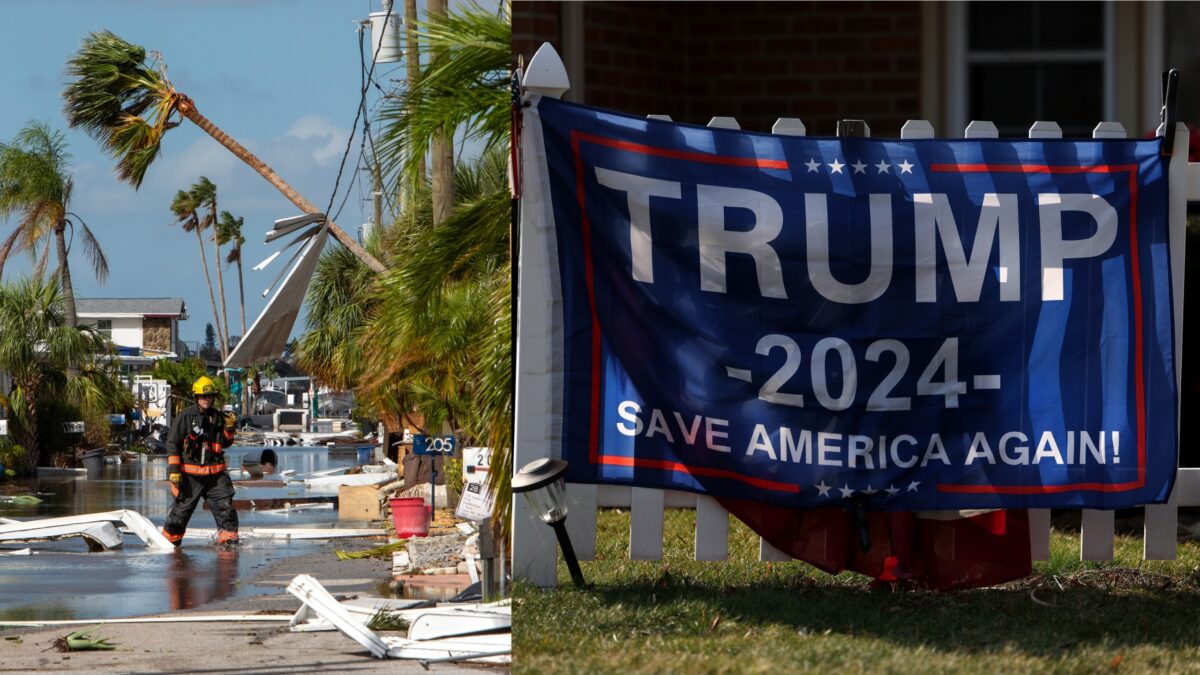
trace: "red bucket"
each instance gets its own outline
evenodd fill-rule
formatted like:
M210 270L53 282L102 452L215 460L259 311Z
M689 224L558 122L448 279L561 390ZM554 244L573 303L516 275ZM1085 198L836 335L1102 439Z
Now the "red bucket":
M423 498L391 498L390 503L394 523L398 539L405 539L416 536L423 537L428 536L429 526L429 515Z

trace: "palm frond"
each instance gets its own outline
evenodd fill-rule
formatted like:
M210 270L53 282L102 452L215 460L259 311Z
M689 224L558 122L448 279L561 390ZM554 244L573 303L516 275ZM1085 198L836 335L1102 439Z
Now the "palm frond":
M217 224L216 236L219 246L232 243L234 247L226 261L231 263L237 260L240 254L240 249L245 241L242 231L244 219L239 217L235 218L229 211L221 211Z
M8 237L0 248L0 276L10 254L14 249L16 243L22 234L22 229L18 226Z
M177 123L171 121L179 97L162 70L147 60L146 50L105 30L88 34L78 52L68 59L66 72L71 81L64 91L64 114L71 128L81 128L98 142L117 163L118 176L136 188L140 186L149 167L158 154L163 135Z
M103 284L106 280L109 273L109 268L106 257L98 241L90 229L83 220L76 215L72 214L74 220L78 222L85 254L91 263L97 281Z
M383 129L377 147L383 170L392 181L402 174L411 178L428 151L433 137L447 130L459 129L467 140L481 140L485 150L501 145L508 136L510 121L508 71L511 55L511 28L507 21L476 6L470 6L421 25L421 33L430 52L436 54L404 95L385 106L380 113Z
M24 225L36 231L28 236L40 237L59 223L70 195L69 161L70 157L63 134L51 129L44 123L32 121L23 126L12 143L0 144L0 216L8 216L21 211Z
M147 171L159 153L162 133L160 129L139 117L126 114L111 130L106 147L110 155L117 160L116 171L119 179L130 183L136 188L140 187Z
M191 192L196 200L198 207L202 208L211 206L215 202L217 193L217 186L204 176L201 176L191 188Z
M28 204L18 226L23 234L17 250L32 250L52 232L60 220L61 205L48 201L39 201Z

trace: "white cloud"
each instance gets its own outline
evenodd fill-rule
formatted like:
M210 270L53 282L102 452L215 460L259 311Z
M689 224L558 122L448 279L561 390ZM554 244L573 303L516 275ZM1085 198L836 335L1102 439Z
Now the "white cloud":
M339 159L344 151L349 134L347 130L338 126L326 117L316 116L306 116L295 121L285 134L285 136L307 141L314 141L321 144L313 152L313 157L318 164L324 165Z

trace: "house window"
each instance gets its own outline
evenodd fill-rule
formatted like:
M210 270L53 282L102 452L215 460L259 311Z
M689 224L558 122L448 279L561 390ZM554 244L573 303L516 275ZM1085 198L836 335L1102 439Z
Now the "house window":
M112 321L101 319L97 321L95 328L97 332L102 335L110 341L112 341Z
M1097 122L1111 118L1111 2L1046 2L1012 3L970 2L958 14L959 35L965 38L959 95L963 97L965 120L989 120L995 123L1001 136L1024 136L1035 120L1057 121L1066 137L1089 137Z

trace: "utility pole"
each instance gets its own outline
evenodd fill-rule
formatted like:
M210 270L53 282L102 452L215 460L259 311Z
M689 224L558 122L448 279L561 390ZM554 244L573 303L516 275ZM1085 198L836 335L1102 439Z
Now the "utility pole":
M404 0L404 15L406 34L406 63L408 87L411 88L412 84L418 78L420 70L420 52L416 28L418 19L416 0ZM417 184L424 183L426 176L424 158L420 158L417 164Z
M432 156L432 191L433 221L436 226L450 217L454 204L453 181L454 163L453 148L453 129L442 128L433 138L431 146ZM431 21L435 21L439 18L445 18L447 11L447 0L428 0L427 13ZM440 50L431 52L431 59L437 59L440 55Z
M379 172L379 166L376 161L374 169L373 206L373 227L382 230L382 183ZM362 244L366 245L365 240Z

